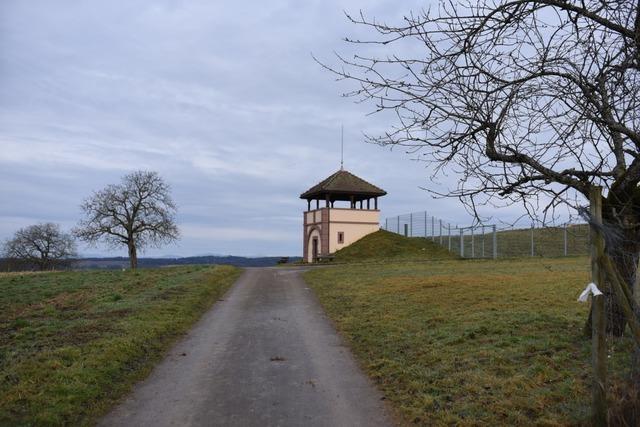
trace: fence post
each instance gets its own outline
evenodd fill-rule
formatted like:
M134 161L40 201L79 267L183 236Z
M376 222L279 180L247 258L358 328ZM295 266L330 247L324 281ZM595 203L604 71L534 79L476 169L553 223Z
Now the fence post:
M389 231L388 230L388 218L385 218L385 230Z
M440 218L439 223L439 234L440 244L442 247L443 243L443 239L442 226L442 221Z
M409 233L409 237L412 237L413 235L412 230L413 232L413 215L414 214L410 213L410 220Z
M472 224L471 229L471 258L475 258L475 251L474 232L474 227Z
M604 295L599 295L592 298L592 362L594 371L592 396L593 400L592 407L593 426L607 426L606 386L606 378L607 374L606 369L606 323Z
M427 237L427 211L425 211L424 214L424 234L425 240Z
M430 218L432 219L431 224L431 228L432 240L435 241L435 217L433 216Z
M449 222L448 227L448 250L451 251L451 226Z
M482 252L481 257L484 258L485 256L485 226L483 225L481 226L482 240L481 248Z
M497 259L497 237L496 226L495 223L492 227L493 241L493 259Z
M532 223L531 228L531 257L534 257L534 223Z
M563 230L564 249L564 256L568 256L568 235L567 224L565 224Z
M607 426L606 386L607 380L606 352L606 320L604 295L592 297L592 356L593 374L592 407L592 425L597 426ZM591 279L600 289L604 291L604 272L600 264L601 258L604 254L604 239L599 230L592 226L591 231ZM590 192L590 217L597 224L602 224L602 208L601 187L595 185Z
M464 257L464 249L463 232L463 228L460 228L460 255L463 259Z
M401 234L400 231L400 215L398 215L397 218L397 234Z

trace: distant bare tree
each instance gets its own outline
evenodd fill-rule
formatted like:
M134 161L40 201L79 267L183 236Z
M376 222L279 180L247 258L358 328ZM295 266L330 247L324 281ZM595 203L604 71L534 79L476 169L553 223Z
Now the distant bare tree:
M51 270L66 265L73 258L77 257L76 246L72 236L69 234L62 232L58 224L50 223L41 223L23 228L17 231L12 239L8 240L4 245L4 257L17 260L24 264L31 266L35 266L41 270Z
M80 239L93 244L102 241L113 247L124 245L128 248L131 269L137 268L137 251L149 245L158 246L177 240L179 236L179 231L175 222L176 207L170 195L170 188L156 172L138 171L124 176L120 184L108 186L102 190L96 192L80 205L85 216L74 230L74 234Z
M640 2L628 0L472 0L442 2L437 10L408 14L398 26L364 16L347 16L354 23L372 29L373 40L346 40L359 45L363 53L350 59L342 57L340 67L324 66L341 79L357 83L357 89L344 94L375 105L375 112L391 110L397 118L397 124L381 135L367 137L370 142L386 146L401 146L432 165L435 177L444 170L459 174L459 184L441 195L458 197L475 212L478 205L521 202L533 215L542 203L544 216L560 204L585 199L594 185L605 186L604 218L611 237L607 249L630 288L634 280L640 247ZM610 332L621 335L627 322L614 297L606 296L612 315L609 321Z

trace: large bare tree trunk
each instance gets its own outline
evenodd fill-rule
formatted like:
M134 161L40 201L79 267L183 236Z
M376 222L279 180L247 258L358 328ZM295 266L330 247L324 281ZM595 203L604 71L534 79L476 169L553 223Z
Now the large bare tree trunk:
M135 243L134 241L129 241L128 246L128 250L130 262L130 268L133 269L137 269L138 262L137 261L137 252L136 248Z
M603 208L603 218L602 231L605 236L606 244L606 252L613 262L628 288L633 292L638 262L638 254L640 250L640 236L638 232L638 226L640 219L638 212L640 197L637 189L625 190L623 186L613 185L608 196L604 201ZM607 333L614 336L623 336L626 326L627 320L617 297L609 284L605 284L603 291L606 299L607 323Z
M640 344L636 343L636 344L632 358L632 371L631 373L632 381L636 388L636 390L640 391ZM639 260L637 266L635 279L634 281L633 294L636 305L636 307L640 307L640 259ZM635 314L640 318L640 311Z

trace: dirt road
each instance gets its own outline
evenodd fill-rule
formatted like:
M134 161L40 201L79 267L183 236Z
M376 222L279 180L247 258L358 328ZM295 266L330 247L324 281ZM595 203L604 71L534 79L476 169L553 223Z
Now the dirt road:
M302 280L300 269L259 268L247 270L225 297L206 314L188 335L170 351L166 359L156 367L148 379L136 386L132 395L99 422L104 426L375 426L391 425L379 395L362 373L325 316L311 291Z

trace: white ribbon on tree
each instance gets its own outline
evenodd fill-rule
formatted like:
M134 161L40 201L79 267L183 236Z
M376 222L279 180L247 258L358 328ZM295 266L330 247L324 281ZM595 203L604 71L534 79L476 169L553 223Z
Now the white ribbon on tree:
M589 294L593 294L593 296L603 295L603 294L598 288L595 283L591 282L587 286L583 292L582 292L578 298L579 303L580 302L587 302Z

